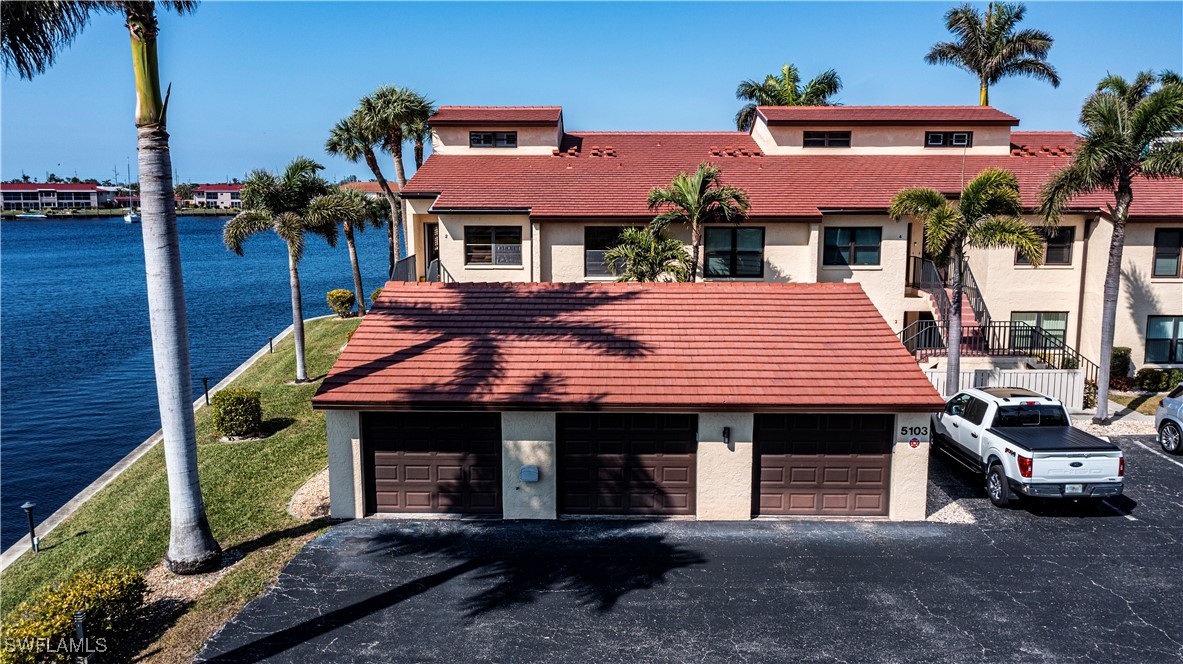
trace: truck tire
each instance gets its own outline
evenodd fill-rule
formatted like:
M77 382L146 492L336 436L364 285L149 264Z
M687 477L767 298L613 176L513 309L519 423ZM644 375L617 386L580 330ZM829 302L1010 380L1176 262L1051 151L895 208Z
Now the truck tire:
M995 463L989 469L986 476L986 488L990 501L997 507L1007 507L1012 503L1013 499L1009 486L1008 480L1001 464Z
M1183 433L1178 425L1174 422L1169 420L1162 425L1159 434L1159 439L1160 445L1165 452L1176 455L1183 453Z

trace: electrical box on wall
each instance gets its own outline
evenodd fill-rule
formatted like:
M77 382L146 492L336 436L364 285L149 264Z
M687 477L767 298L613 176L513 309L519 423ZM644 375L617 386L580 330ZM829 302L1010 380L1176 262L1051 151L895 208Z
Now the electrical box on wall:
M538 466L534 465L521 466L519 474L520 481L529 483L538 482L540 475Z

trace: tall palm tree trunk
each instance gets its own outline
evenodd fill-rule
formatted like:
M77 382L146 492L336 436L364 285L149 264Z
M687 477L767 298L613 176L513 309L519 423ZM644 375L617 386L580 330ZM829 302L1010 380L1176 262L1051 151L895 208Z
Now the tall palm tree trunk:
M406 186L407 182L403 160L403 136L400 130L399 132L391 132L389 143L395 167L397 185L400 193ZM399 259L404 258L405 236L405 229L401 206L396 207L396 218L394 222L396 226L396 237L398 245L397 254Z
M363 317L366 312L363 285L355 243L353 229L350 223L343 224L343 231L347 244L353 275L355 291L355 297L357 305L357 313Z
M699 259L700 257L700 249L699 247L700 233L699 229L696 225L692 230L692 251L691 272L689 281L692 283L697 281Z
M210 531L199 481L187 323L168 134L165 128L165 100L161 97L157 61L156 22L151 3L145 16L128 10L137 99L138 164L140 175L141 222L154 365L168 481L170 513L170 537L166 563L171 572L182 574L200 573L218 567L222 551Z
M294 254L289 247L289 265L293 327L293 335L296 357L296 383L307 382L308 378L305 364L304 341L304 328L302 312L302 300L297 262Z
M989 90L988 85L984 80L980 84L980 106L989 106Z
M961 248L957 247L958 256L952 261L953 279L950 309L948 318L947 341L948 350L947 355L946 389L945 396L956 394L959 390L960 361L962 330L962 300L964 287L962 281L961 256Z
M417 170L422 167L424 159L425 142L421 137L417 137L414 142L414 161Z
M1115 193L1116 205L1113 211L1113 230L1103 292L1103 301L1097 383L1098 389L1096 411L1093 419L1094 423L1109 424L1109 387L1118 295L1120 286L1122 257L1124 248L1125 229L1129 207L1132 200L1132 192L1130 182L1126 180L1121 180Z
M381 191L386 199L391 211L387 226L389 267L388 274L393 276L394 266L397 260L398 251L397 246L401 245L401 241L396 245L395 227L401 217L400 212L400 205L397 197L391 189L389 183L383 175L373 150L367 149L364 154L366 163L373 173Z

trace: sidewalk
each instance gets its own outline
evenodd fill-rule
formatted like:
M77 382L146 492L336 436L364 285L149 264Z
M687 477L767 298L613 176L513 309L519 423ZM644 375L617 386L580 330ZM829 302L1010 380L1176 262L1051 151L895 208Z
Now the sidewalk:
M1111 422L1110 426L1100 426L1093 424L1091 420L1096 410L1073 411L1070 413L1074 426L1098 436L1125 435L1157 435L1154 426L1154 417L1141 413L1109 400L1109 411Z

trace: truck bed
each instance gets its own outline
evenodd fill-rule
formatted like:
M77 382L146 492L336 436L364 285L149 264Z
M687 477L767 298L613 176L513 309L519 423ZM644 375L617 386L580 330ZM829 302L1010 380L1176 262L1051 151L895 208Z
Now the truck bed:
M1033 426L1029 427L998 427L988 430L996 436L1033 452L1066 451L1095 451L1116 452L1121 450L1115 445L1074 427L1044 427Z

